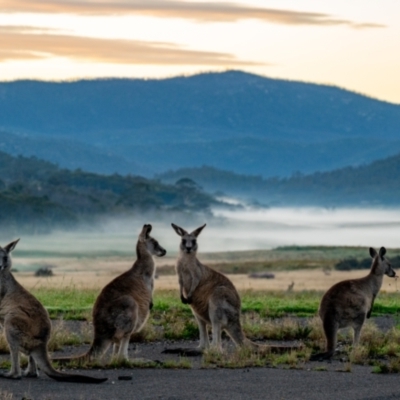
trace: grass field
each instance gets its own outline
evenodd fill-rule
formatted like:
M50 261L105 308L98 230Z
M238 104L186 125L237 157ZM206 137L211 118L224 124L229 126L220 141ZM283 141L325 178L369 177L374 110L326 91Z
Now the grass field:
M368 249L359 247L324 247L318 246L306 247L292 246L268 250L198 254L201 260L216 269L227 274L241 293L243 298L243 310L262 312L266 315L282 315L288 312L309 315L315 314L323 292L338 281L365 276L368 270L342 271L334 271L334 266L338 261L352 257L360 259L368 257ZM66 318L87 318L93 303L100 290L117 275L130 268L135 258L135 254L127 254L119 252L88 253L79 248L72 248L70 252L66 251L50 251L43 249L16 250L13 263L18 281L37 296L49 310L52 316L64 313ZM176 254L156 260L158 278L155 282L155 312L167 304L182 310L189 309L178 302L178 282L174 269ZM375 307L376 312L394 312L400 286L395 279L385 277L381 292ZM34 271L43 266L53 267L54 276L46 278L34 276ZM268 271L275 275L275 279L254 279L248 277L249 272ZM394 256L400 254L400 249L388 249L388 255Z
M267 349L254 353L246 349L232 349L222 355L211 350L206 352L201 361L202 368L213 368L217 367L234 368L286 365L290 368L303 368L311 353L323 349L325 341L320 320L316 315L322 291L266 291L244 290L240 292L242 300L242 325L246 336L253 340L262 341L296 342L301 348L282 354L275 354ZM32 290L33 294L44 304L53 319L53 331L49 346L50 351L60 350L65 346L80 346L91 342L93 333L91 324L83 324L79 330L69 330L64 321L69 319L90 321L92 305L99 291L98 289L79 289L70 286L62 289L41 287ZM400 331L398 326L382 332L369 320L362 331L361 346L355 349L351 347L352 333L349 329L339 332L339 342L341 349L338 356L349 361L344 367L351 373L351 364L373 365L375 372L400 372ZM154 298L154 305L148 322L142 331L131 336L133 342L159 342L175 340L198 340L199 334L196 323L189 307L180 302L177 290L156 290ZM398 293L380 293L374 305L373 316L389 315L400 324ZM161 365L148 363L142 367L167 368L191 368L191 362L183 359L179 362L171 359ZM128 367L140 367L140 361L134 360L120 364L111 363L109 368ZM0 341L0 352L7 353L8 349L3 337ZM85 364L86 368L104 368L97 362ZM8 361L4 361L3 369L8 367Z
M255 340L300 340L306 345L303 350L282 356L268 354L253 356L240 349L223 356L209 352L203 358L204 367L224 366L228 367L287 364L291 367L299 367L312 352L324 347L324 340L320 321L316 316L320 300L324 292L335 283L344 279L357 278L367 274L369 270L337 271L332 267L340 260L352 257L362 259L368 256L367 248L349 247L285 247L272 250L200 254L199 258L205 263L227 274L237 288L242 298L242 323L246 335ZM48 310L51 317L60 321L54 324L51 346L53 350L68 344L77 345L90 342L91 332L69 332L62 326L62 320L91 320L91 312L94 302L102 287L122 272L130 268L135 255L118 252L89 254L85 252L15 251L14 260L15 276L20 283L34 294ZM175 255L157 260L158 277L155 282L154 304L149 321L141 333L133 335L133 341L194 340L198 339L197 325L189 307L181 303L178 294L178 281L174 271ZM382 372L398 372L400 364L395 362L396 357L400 359L400 336L397 329L386 333L377 331L375 327L369 323L363 334L367 344L358 350L351 353L351 363L371 363ZM400 320L400 306L397 280L385 277L383 287L374 305L373 316L390 315L395 321ZM55 275L49 278L35 277L33 271L42 266L52 266ZM253 279L248 277L248 272L269 271L275 275L275 279ZM351 335L347 332L341 333L340 340L344 340L346 355L351 349ZM389 256L400 255L400 249L388 249ZM7 347L3 340L0 348L7 352ZM306 322L300 323L299 318L307 317Z
M280 317L292 315L299 316L312 316L316 315L319 303L323 293L319 291L294 291L290 292L278 291L239 290L242 300L242 313L256 313L263 317ZM62 317L66 319L91 319L91 310L99 291L98 289L82 289L71 286L62 288L40 287L30 290L48 310L52 318ZM154 296L154 306L151 312L155 319L159 318L159 314L168 312L179 315L191 315L190 308L180 302L178 290L156 290ZM388 314L395 315L400 314L398 293L381 292L375 302L373 315L381 315Z

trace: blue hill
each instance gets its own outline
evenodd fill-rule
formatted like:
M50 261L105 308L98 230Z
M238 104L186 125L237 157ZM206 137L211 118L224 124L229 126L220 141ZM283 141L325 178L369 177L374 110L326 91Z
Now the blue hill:
M39 155L54 162L53 149L78 146L80 157L66 156L59 162L60 166L81 165L86 169L103 173L138 173L151 175L169 168L198 167L205 164L242 173L260 174L264 176L289 176L295 171L308 172L361 164L400 152L400 106L380 101L335 87L272 79L236 71L221 73L207 73L189 77L182 77L160 80L123 79L84 80L73 82L56 82L22 81L0 83L0 128L8 134L22 134L30 140L29 147L20 142L18 150L9 143L2 145L1 149L12 154L38 155L44 139L53 150ZM112 161L95 171L102 156Z

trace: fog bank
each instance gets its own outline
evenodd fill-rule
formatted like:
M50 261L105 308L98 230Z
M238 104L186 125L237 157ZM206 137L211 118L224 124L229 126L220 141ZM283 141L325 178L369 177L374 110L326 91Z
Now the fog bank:
M245 208L239 211L218 209L214 211L214 218L209 215L195 219L191 216L178 220L161 219L159 215L139 215L122 219L105 221L97 227L73 232L55 232L50 235L22 236L18 248L25 251L49 251L69 254L74 253L96 253L100 255L116 253L134 254L137 238L143 224L150 223L154 226L152 234L170 254L177 254L179 243L179 238L171 227L171 221L190 231L204 223L208 224L199 238L199 251L210 252L269 249L279 246L294 245L302 245L400 247L400 209L335 209L313 208L279 208L261 209Z

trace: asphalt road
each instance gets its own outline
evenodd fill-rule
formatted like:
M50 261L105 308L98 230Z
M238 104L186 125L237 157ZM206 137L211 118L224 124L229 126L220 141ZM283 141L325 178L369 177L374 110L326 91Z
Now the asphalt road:
M108 381L98 385L56 382L43 374L37 379L23 378L17 381L0 378L0 400L66 400L159 399L165 400L230 399L313 400L343 399L347 400L364 399L371 400L400 399L400 374L372 374L372 367L352 365L351 372L339 372L346 369L346 363L340 362L340 357L336 357L331 363L308 362L301 365L301 369L296 370L283 368L207 369L201 368L201 357L192 357L190 361L193 369L139 368L132 369L76 370L72 372L99 377L108 377ZM161 354L165 347L195 347L198 343L194 341L172 342L163 342L130 344L129 357L165 361L169 359L178 360L179 355ZM88 345L76 347L65 346L62 351L56 352L54 356L64 356L70 354L82 354L87 350ZM381 317L375 321L381 329L389 329L394 323L392 318ZM0 355L0 360L9 359L9 354ZM69 327L78 329L78 323L72 322ZM131 377L131 380L118 380L120 376ZM223 346L232 345L228 340Z
M370 367L353 367L352 372L348 373L334 371L291 370L264 368L231 370L225 369L204 370L200 369L194 370L141 369L127 370L83 371L96 376L107 376L110 380L100 385L61 383L42 376L38 379L24 379L20 381L0 380L1 389L0 399L6 399L5 393L13 393L12 399L28 399L37 400L66 399L70 400L131 399L193 400L202 399L268 399L291 400L306 399L313 400L344 399L348 400L363 399L377 400L390 399L400 399L400 377L396 375L373 374ZM132 381L118 381L119 375L132 375Z

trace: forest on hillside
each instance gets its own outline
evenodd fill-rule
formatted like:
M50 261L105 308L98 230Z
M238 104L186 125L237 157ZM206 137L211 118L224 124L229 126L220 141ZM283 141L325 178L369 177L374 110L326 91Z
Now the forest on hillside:
M73 171L61 169L54 164L32 157L16 157L0 152L0 216L1 226L13 231L25 231L33 233L47 232L56 227L69 228L85 222L93 224L99 217L110 216L121 216L153 211L159 212L191 213L202 212L209 213L211 206L220 203L191 182L183 181L176 184L165 184L156 179L148 179L138 176L123 176L116 174L107 176L86 172L78 169Z
M275 178L265 179L260 176L242 175L206 166L199 168L189 168L166 172L156 176L163 181L169 182L186 177L194 180L208 191L214 192L219 195L223 194L242 197L248 200L256 201L264 205L292 205L345 206L398 206L400 202L400 154L395 156L386 158L369 164L356 167L348 167L326 172L318 172L306 175L299 173L295 173L289 178Z

